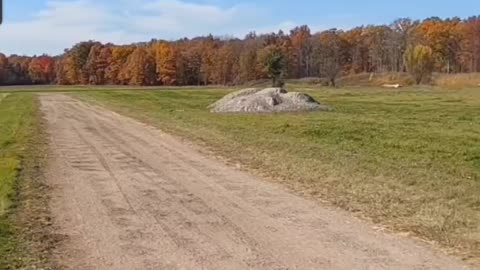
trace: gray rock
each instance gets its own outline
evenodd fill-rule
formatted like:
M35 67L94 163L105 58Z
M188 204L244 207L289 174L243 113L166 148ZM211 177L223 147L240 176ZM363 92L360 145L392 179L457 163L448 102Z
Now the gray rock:
M248 88L228 95L213 104L209 107L212 112L221 113L238 113L242 112L253 113L283 112L312 111L318 110L325 111L330 110L329 107L321 104L307 94L294 92L288 92L282 88L267 88L263 89L253 88Z

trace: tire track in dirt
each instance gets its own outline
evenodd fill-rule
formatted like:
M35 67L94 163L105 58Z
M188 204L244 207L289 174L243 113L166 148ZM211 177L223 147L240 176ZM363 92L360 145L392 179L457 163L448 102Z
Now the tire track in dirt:
M229 167L216 160L202 155L186 144L152 127L96 106L89 105L61 94L46 94L40 96L43 111L47 121L52 141L52 157L48 171L49 183L55 187L52 196L52 209L56 229L69 238L56 250L56 260L66 269L468 269L459 262L415 241L373 230L366 224L340 211L324 207L291 194L280 187Z

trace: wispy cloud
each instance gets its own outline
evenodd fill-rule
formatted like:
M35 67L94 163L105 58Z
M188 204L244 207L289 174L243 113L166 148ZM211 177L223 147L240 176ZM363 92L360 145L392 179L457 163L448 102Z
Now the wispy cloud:
M79 41L92 40L122 44L140 41L144 41L154 38L172 39L209 34L242 36L250 31L269 32L293 27L295 23L287 20L276 22L270 21L268 10L245 5L234 5L227 7L222 7L211 4L200 4L177 0L136 0L132 1L120 0L113 4L106 0L80 0L60 1L48 1L44 9L35 14L28 20L6 23L0 28L0 36L3 40L0 44L0 51L7 53L28 54L38 54L42 53L57 54Z

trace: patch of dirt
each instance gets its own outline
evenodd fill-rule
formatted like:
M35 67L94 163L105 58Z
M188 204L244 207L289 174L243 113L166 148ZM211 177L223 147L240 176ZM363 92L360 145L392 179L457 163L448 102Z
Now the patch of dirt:
M283 187L225 165L217 160L201 154L189 145L152 127L102 108L84 103L61 94L48 94L40 96L51 137L53 154L48 170L47 179L52 188L51 192L53 223L58 232L69 237L55 251L55 259L65 269L306 269L469 269L464 264L418 241L380 231L342 211L323 206L292 194Z
M325 110L330 110L330 108L321 104L308 95L303 93L292 92L288 93L285 89L279 88L267 88L263 89L257 88L250 88L232 93L228 95L211 105L210 108L212 112L221 113L237 113L242 112L257 113L280 112L287 112Z

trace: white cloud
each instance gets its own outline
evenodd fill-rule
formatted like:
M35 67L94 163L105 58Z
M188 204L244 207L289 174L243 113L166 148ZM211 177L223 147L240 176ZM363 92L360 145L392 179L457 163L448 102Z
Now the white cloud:
M135 33L128 33L124 31L110 30L103 29L116 23L119 18L98 5L94 5L85 0L77 0L79 1L67 2L51 1L47 3L47 8L41 11L30 20L10 23L5 23L0 29L0 36L3 41L0 45L0 51L8 53L29 54L39 54L44 53L57 54L62 52L64 48L69 47L75 43L80 41L93 39L102 41L121 42L130 42L137 38L145 38L143 35Z
M112 3L108 0L76 0L60 1L49 0L45 8L24 21L6 22L0 29L0 51L9 54L39 54L43 53L58 54L67 48L78 42L88 40L95 40L120 44L149 40L153 38L173 39L208 34L241 36L255 29L258 33L278 31L278 29L287 30L296 25L291 21L277 22L272 22L267 11L256 7L241 5L234 5L226 8L210 4L200 4L177 0L137 0L133 1L121 0Z

